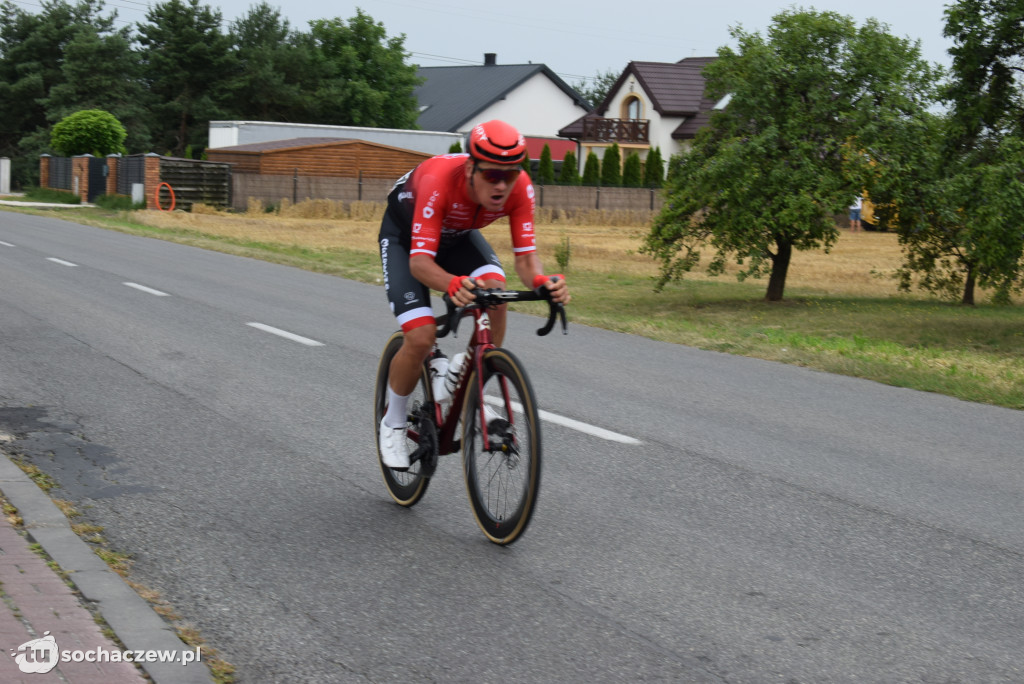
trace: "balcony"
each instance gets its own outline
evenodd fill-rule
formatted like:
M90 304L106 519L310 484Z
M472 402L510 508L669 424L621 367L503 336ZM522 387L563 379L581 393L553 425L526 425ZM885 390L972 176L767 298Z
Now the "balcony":
M643 119L634 120L588 117L583 119L583 130L582 141L589 142L620 143L649 144L649 133L650 121Z

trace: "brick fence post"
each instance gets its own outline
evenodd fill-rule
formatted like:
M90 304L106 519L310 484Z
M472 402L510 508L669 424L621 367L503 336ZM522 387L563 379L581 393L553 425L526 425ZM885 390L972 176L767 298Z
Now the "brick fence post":
M105 195L112 196L117 194L118 164L121 154L111 154L107 156L107 167L106 188Z
M148 209L155 210L160 210L154 198L155 193L160 183L160 156L155 153L148 153L145 157L144 185L145 199Z
M40 155L40 188L48 188L50 180L50 163L51 155L47 154Z
M90 154L72 157L72 192L78 195L83 203L87 202L89 187L88 173L89 159L94 157Z

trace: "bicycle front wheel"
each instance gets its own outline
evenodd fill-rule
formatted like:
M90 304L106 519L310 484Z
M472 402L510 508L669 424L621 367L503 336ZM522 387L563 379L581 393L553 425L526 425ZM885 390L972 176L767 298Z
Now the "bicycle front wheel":
M481 529L490 541L503 545L510 544L521 536L531 519L539 490L541 471L541 445L540 424L533 390L526 374L516 357L505 349L492 349L485 353L482 366L482 379L475 369L468 380L468 391L462 419L464 473L469 498L474 515Z
M400 471L389 468L380 458L379 447L379 434L381 420L387 410L387 389L391 361L402 345L404 340L402 332L395 332L388 341L380 359L376 382L374 420L376 442L378 446L378 460L386 486L390 495L398 504L408 507L418 502L426 492L430 479L429 464L422 460L414 461L408 471ZM409 448L412 453L418 446L419 424L424 417L425 408L432 400L429 378L425 369L409 401Z

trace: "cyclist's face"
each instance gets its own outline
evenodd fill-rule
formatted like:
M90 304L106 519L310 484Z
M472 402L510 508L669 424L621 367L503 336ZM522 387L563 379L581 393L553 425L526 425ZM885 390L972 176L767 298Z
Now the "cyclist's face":
M467 178L470 195L487 210L496 211L502 209L520 175L520 167L516 166L512 167L484 162L475 162L469 161L467 165Z

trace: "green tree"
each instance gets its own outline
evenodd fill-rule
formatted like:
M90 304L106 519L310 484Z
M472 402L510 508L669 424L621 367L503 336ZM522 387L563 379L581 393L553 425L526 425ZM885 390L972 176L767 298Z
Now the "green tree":
M1011 292L1020 289L1021 259L1023 250L1021 227L1024 223L1024 178L1019 170L1024 167L1024 142L1018 136L1007 136L987 155L984 163L977 163L972 155L948 155L949 138L960 127L947 116L932 115L907 136L905 150L893 160L883 159L872 185L872 199L881 201L875 212L882 224L897 229L905 260L898 271L901 290L908 290L913 286L951 298L959 297L963 304L974 305L976 288L993 289L996 301L1007 301Z
M592 148L589 152L585 162L582 180L582 185L589 186L596 186L600 184L601 176L601 162Z
M94 109L79 111L64 118L53 127L50 145L61 154L65 156L88 154L102 156L125 152L124 141L127 134L120 122L109 112Z
M415 128L419 110L413 90L422 82L416 74L416 67L405 63L404 35L388 38L383 24L377 22L357 8L357 15L346 22L339 18L311 21L311 33L314 49L314 75L317 85L315 93L315 123L408 129Z
M656 147L649 151L644 165L643 182L643 186L652 188L661 187L664 182L665 174L664 162L659 147Z
M462 147L460 142L456 141L450 145L448 152L450 154L462 153Z
M958 147L969 147L980 138L1009 131L1019 134L1024 123L1024 93L1020 89L1021 57L1024 52L1024 6L1017 0L960 0L947 6L944 34L954 42L949 52L953 59L951 78L944 97L952 106L951 142Z
M235 65L228 38L221 31L221 13L195 0L168 0L151 7L147 14L147 23L139 24L139 39L146 83L154 98L154 143L180 157L189 145L205 147L209 121L224 116L222 103L230 89L230 84Z
M538 175L538 182L542 185L550 185L554 183L555 179L554 166L551 151L549 145L545 144L542 150L539 162Z
M1007 301L1012 290L1020 290L1024 273L1021 260L1024 244L1021 184L1017 177L1022 166L1024 103L1016 81L1020 68L1019 55L1024 48L1024 5L986 0L969 0L949 5L945 34L953 40L953 68L941 95L948 105L948 115L936 115L905 125L886 126L888 130L902 130L898 154L890 144L887 155L875 154L877 165L872 178L871 198L882 205L876 213L899 232L905 260L899 271L901 289L917 286L946 296L959 296L962 304L974 304L976 288L992 288L997 301Z
M611 88L618 79L619 73L611 70L607 70L603 73L597 72L594 77L587 79L582 79L574 84L574 89L590 103L594 107L599 106L606 98Z
M301 122L307 119L311 103L312 84L308 80L313 58L310 38L292 31L288 21L282 18L278 9L273 8L264 1L250 7L247 13L230 24L228 36L237 64L229 89L230 98L225 104L225 109L238 118L272 121Z
M682 157L668 185L669 196L645 241L644 250L661 261L661 286L696 266L702 247L715 249L708 272L720 275L731 257L740 265L739 279L769 275L766 300L781 301L793 250L830 249L839 235L833 216L843 211L853 197L860 193L873 172L870 157L862 152L873 147L884 149L889 124L921 115L931 102L929 88L936 78L935 71L920 59L918 45L889 35L881 24L871 19L858 29L852 19L835 13L791 10L775 15L766 39L738 28L731 30L739 49L721 47L718 59L705 68L708 95L717 100L731 93L730 104L699 132L691 151Z
M67 46L65 60L62 66L63 81L55 85L41 102L46 107L48 121L56 122L77 111L92 109L109 112L124 126L127 136L125 142L126 150L145 151L151 148L150 122L150 96L142 85L139 56L132 48L133 36L127 27L104 35L89 27L78 31Z
M642 164L639 156L635 151L631 151L627 156L623 165L622 180L623 187L641 187L643 180Z
M601 165L601 184L606 187L616 187L621 185L622 181L622 165L620 148L616 142L613 142L611 146L605 149Z
M564 185L577 186L581 185L581 178L579 172L577 158L574 151L569 150L566 154L563 160L559 176L559 182Z
M112 30L113 16L102 15L102 3L98 0L82 0L74 4L58 0L42 4L42 13L35 15L29 14L10 2L0 3L0 156L12 157L12 176L16 184L33 183L38 176L38 155L48 150L49 127L59 118L48 118L47 100L53 88L65 82L66 76L67 49L81 32L107 34Z

